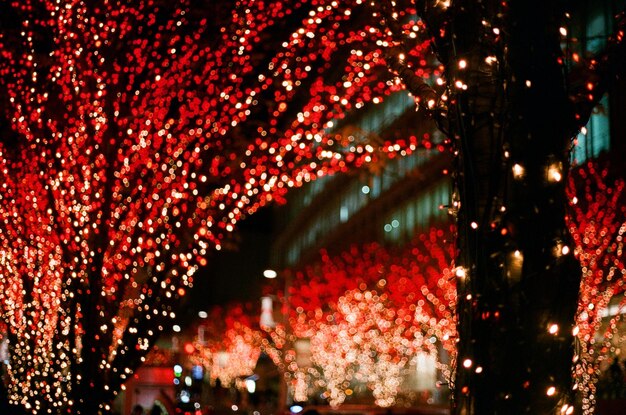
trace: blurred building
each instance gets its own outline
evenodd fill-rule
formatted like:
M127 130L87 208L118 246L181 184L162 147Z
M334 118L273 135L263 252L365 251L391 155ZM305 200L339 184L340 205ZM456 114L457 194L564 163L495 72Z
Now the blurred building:
M415 111L415 101L404 92L398 92L354 118L349 117L331 132L362 142L369 140L383 140L390 135L404 135L407 140L426 141L430 149L416 147L411 155L399 154L393 158L348 174L323 177L292 191L285 206L280 207L276 216L280 232L272 248L272 262L275 267L282 268L302 266L317 256L321 247L332 253L337 253L356 242L378 241L396 245L406 243L412 236L433 224L448 221L447 214L451 191L451 179L447 173L451 166L451 156L443 147L444 135L434 128L433 122Z
M351 173L320 178L292 192L286 205L279 208L276 217L279 232L272 247L272 263L275 268L297 270L319 259L319 252L322 248L331 256L347 251L351 245L376 242L386 247L402 247L418 234L434 226L445 226L451 224L449 213L452 190L452 182L449 172L452 166L452 155L444 144L445 136L435 128L433 121L415 111L415 102L405 91L391 94L382 102L345 119L328 132L350 142L384 142L391 137L417 143L409 154L402 154ZM444 403L446 396L436 382L443 379L437 371L432 355L417 354L407 367L401 394L414 396L404 403ZM346 402L368 402L356 392Z
M432 226L452 223L448 213L454 188L448 170L453 170L452 155L443 149L444 137L435 127L432 121L415 112L415 102L404 91L388 96L383 102L357 114L349 115L329 133L341 135L344 140L359 142L384 142L387 137L417 138L417 142L426 142L428 148L418 146L411 154L397 157L350 174L324 177L307 184L291 193L287 204L278 210L277 218L280 231L272 248L271 262L276 269L300 269L319 258L319 250L323 248L332 255L346 251L352 244L376 241L385 245L400 246L407 243L413 236ZM626 151L626 83L623 78L611 82L609 90L596 107L587 125L572 144L572 159L574 168L587 160L598 158L614 158L614 164L623 170L621 158ZM596 54L605 48L609 34L613 32L614 15L623 9L626 2L607 0L603 1L583 0L572 3L571 8L584 11L572 14L581 19L572 22L568 32L573 34L571 43L563 47L575 51L581 58ZM428 356L416 356L403 387L432 396L441 396L435 382L441 378Z
M401 138L419 143L410 154L403 154L347 174L323 177L290 192L287 205L276 208L274 219L277 234L271 249L271 266L276 269L300 269L319 258L319 249L323 248L330 254L339 254L354 244L376 241L388 246L404 246L415 235L433 226L450 224L449 208L454 190L450 173L453 169L453 158L444 144L446 137L438 131L432 120L415 111L415 101L404 91L388 96L383 102L346 116L329 133L339 135L349 142L383 142L388 138ZM578 165L589 159L602 157L615 159L614 165L624 163L620 159L626 152L626 80L622 78L611 83L609 91L596 108L585 130L578 135L572 151L572 160ZM580 20L571 22L572 43L564 46L576 50L582 57L605 48L608 35L612 30L613 16L625 6L625 0L578 0L571 6L586 11L572 15L581 16ZM174 388L175 374L170 360L165 367L145 368L130 382L124 395L124 414L135 403L148 404L155 401L180 400L180 388ZM403 390L445 400L437 383L441 377L429 355L416 355L407 372ZM625 336L618 336L620 349L626 343ZM219 400L231 402L230 397ZM615 306L608 313L616 313Z

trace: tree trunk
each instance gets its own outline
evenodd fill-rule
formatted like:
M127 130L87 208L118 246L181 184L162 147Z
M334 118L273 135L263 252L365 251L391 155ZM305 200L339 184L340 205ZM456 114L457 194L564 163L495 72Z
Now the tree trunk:
M453 409L455 414L552 414L570 402L573 349L572 331L578 296L580 271L565 223L565 180L571 131L576 124L572 108L568 100L560 57L558 20L562 12L550 1L521 0L511 2L509 7L484 1L481 7L464 7L457 2L455 24L452 34L448 79L459 80L468 86L455 97L451 107L451 132L457 144L459 197L458 238L459 243L458 274L459 353L457 362ZM456 63L462 59L467 62L466 70ZM497 19L498 10L507 20Z

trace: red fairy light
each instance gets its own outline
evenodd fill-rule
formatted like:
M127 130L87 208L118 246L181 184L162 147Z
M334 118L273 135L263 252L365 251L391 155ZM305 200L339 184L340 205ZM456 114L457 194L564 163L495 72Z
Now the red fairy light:
M626 230L626 196L623 178L607 184L608 169L593 162L589 162L573 172L568 187L571 214L567 216L567 223L575 243L574 253L580 262L582 269L582 276L578 309L574 334L578 337L581 347L575 373L577 380L585 398L592 402L584 410L594 407L600 364L610 357L606 354L610 348L611 340L617 328L616 323L619 318L619 314L610 317L604 333L600 333L603 313L607 312L611 301L621 295L618 308L621 312L626 306L626 300L623 296L626 270L623 253L624 234ZM602 336L601 342L596 338Z
M289 334L282 323L274 329L268 329L269 339L263 340L263 346L278 366L298 385L306 384L315 375L315 382L324 384L331 403L340 404L346 396L346 379L359 379L370 387L378 405L389 406L394 403L402 370L415 355L422 352L437 357L436 342L440 342L450 353L454 354L456 292L451 264L454 252L449 232L433 228L429 232L418 237L404 248L391 250L374 243L351 249L333 257L322 251L321 261L296 274L289 293ZM296 361L288 362L290 350L282 349L299 338L309 338L311 361L320 373L298 365ZM448 368L439 364L445 375L450 376Z
M191 2L169 3L150 1L118 3L102 1L88 7L77 1L11 2L2 18L15 20L0 32L0 76L3 114L11 131L1 131L16 140L0 144L1 199L0 308L13 340L12 365L9 371L11 399L39 412L74 406L69 412L90 414L111 400L153 344L165 321L176 316L171 307L193 284L194 275L211 249L221 250L240 219L272 201L283 202L287 190L320 177L414 150L401 136L382 146L357 142L344 146L331 125L339 126L347 113L382 101L404 87L390 78L384 66L385 45L393 44L386 31L376 30L362 1L239 1L214 7L210 21ZM405 30L421 24L410 20L414 10L406 9L398 16ZM421 62L426 43L417 42L406 59ZM38 384L50 385L43 392Z
M252 375L261 352L260 348L262 333L253 327L252 319L241 306L233 306L226 310L217 308L212 311L211 318L204 320L198 330L199 334L191 346L193 352L188 359L194 364L201 365L210 375L211 381L216 382L219 378L221 386L226 387L232 384L239 377Z

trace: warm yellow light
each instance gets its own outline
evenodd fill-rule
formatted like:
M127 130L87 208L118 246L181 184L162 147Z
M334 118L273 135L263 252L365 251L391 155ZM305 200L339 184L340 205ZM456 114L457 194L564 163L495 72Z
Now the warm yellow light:
M550 164L546 169L546 179L550 182L560 182L562 179L562 167L561 163L557 162Z
M551 396L555 395L556 391L556 388L554 386L550 386L547 390L546 392L547 396Z
M514 164L512 168L513 173L513 177L516 179L521 179L524 177L525 171L524 167L522 165L518 164Z
M522 252L518 250L509 253L507 258L509 266L507 272L508 277L513 281L519 281L521 277L523 268L524 256Z
M263 275L264 277L269 279L273 279L277 277L277 272L274 270L271 269L267 269L263 271Z
M551 324L548 329L549 333L554 335L558 333L559 329L559 326L556 324Z

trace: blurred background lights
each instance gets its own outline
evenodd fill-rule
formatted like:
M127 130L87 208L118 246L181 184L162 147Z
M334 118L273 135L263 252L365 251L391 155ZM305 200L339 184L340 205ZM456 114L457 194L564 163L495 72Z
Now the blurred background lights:
M255 393L256 389L256 381L253 379L248 378L248 379L245 380L246 389L248 392L249 393Z
M275 270L271 269L267 269L263 271L263 275L264 277L269 279L273 279L277 277L277 273Z
M524 177L525 171L524 167L522 165L518 164L514 164L512 168L513 173L513 177L516 179L521 179Z

